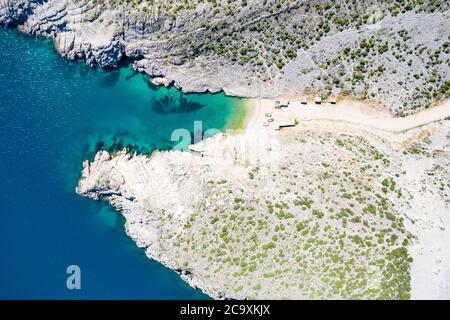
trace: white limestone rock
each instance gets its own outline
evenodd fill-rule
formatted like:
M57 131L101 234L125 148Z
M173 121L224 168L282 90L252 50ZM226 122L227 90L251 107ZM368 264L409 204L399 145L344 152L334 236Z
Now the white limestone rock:
M272 2L262 3L256 0L248 1L248 6L242 8L236 3L232 14L216 13L209 3L201 3L192 8L178 11L176 17L163 10L163 6L167 1L132 3L119 2L114 7L105 2L62 0L0 0L0 25L7 26L17 25L25 32L55 39L56 48L66 58L84 60L89 66L116 67L124 55L134 59L134 68L151 76L165 78L163 85L170 83L184 92L214 92L223 91L227 94L255 98L259 97L272 98L279 96L297 96L306 92L337 95L350 93L357 98L378 100L381 106L398 115L408 114L424 108L442 98L442 86L450 80L450 68L448 64L448 48L443 47L448 40L450 25L448 3L443 2L437 11L416 13L413 9L392 17L387 11L387 5L382 3L366 8L364 2L354 4L369 14L369 19L361 25L340 30L333 28L316 41L317 31L308 38L301 37L297 40L306 43L291 52L295 58L285 60L286 52L272 53L287 46L295 45L295 41L278 39L277 35L285 31L293 34L299 24L315 30L320 19L314 16L310 19L305 13L303 1L297 1L274 11ZM387 42L391 51L381 54L373 50L374 55L363 56L348 60L342 52L344 48L359 48L362 41L373 38L377 41ZM233 44L242 49L248 46L257 53L244 63L239 55L246 57L247 53L239 53L238 57L230 58ZM352 83L360 61L368 58L368 69L375 68L358 75L365 77L363 82ZM224 44L229 37L235 37L217 54L201 48ZM273 39L261 46L257 40L266 33ZM439 93L427 94L431 84L439 87ZM288 24L284 30L277 30L278 20ZM257 24L269 22L268 33ZM421 55L416 46L422 46L427 50ZM277 67L279 59L283 60L284 66ZM339 13L345 14L347 9L342 8ZM386 70L377 75L378 68ZM254 26L251 32L245 28ZM430 63L435 74L431 74Z

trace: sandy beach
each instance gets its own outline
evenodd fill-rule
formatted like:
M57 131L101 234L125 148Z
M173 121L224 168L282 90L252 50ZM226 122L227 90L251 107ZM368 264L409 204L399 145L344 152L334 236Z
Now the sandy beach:
M327 102L317 105L312 101L308 101L308 105L302 105L299 100L291 100L288 108L275 109L275 100L263 99L251 99L248 104L249 106L249 113L245 128L248 130L260 129L264 127L268 129L277 129L281 125L288 125L297 120L298 126L307 121L329 121L364 126L362 127L391 132L402 132L450 117L450 99L434 107L403 118L395 118L389 113L378 108L372 104L366 102L347 100L338 101L336 105ZM273 119L273 122L269 123L268 119Z

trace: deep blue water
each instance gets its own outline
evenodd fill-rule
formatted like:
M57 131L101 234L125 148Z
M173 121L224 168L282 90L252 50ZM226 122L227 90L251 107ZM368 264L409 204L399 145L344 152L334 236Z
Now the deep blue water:
M183 95L174 89L156 88L148 85L145 76L134 73L128 65L111 72L91 69L81 63L70 62L59 57L49 40L36 39L13 30L0 29L0 277L0 298L51 298L200 299L207 298L198 290L193 290L179 278L176 273L147 258L125 234L121 217L104 204L83 198L74 193L82 161L93 156L97 149L117 149L128 145L141 152L151 152L154 148L163 149L171 148L170 134L174 128L193 129L193 120L203 120L204 129L210 127L225 128L242 109L241 101L221 95ZM70 291L66 287L66 267L74 264L81 267L81 290Z

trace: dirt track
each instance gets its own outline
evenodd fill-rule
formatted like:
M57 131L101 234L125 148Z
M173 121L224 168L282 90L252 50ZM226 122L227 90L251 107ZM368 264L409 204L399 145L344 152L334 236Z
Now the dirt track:
M274 109L275 100L251 100L250 104L252 109L247 124L247 129L251 129L262 128L267 121L266 113L270 113L274 117L274 122L270 123L267 128L274 129L280 124L287 123L295 119L300 121L317 120L321 120L342 122L346 122L385 131L396 132L402 132L450 117L450 99L437 106L403 118L394 118L389 113L381 111L365 103L350 101L343 101L334 106L328 103L320 105L316 105L310 102L306 106L297 101L291 102L288 108Z

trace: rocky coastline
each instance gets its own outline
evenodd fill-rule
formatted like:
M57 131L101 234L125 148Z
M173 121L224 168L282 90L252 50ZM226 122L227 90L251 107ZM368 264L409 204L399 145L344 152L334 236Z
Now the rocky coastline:
M449 141L448 120L438 120L395 133L341 122L319 120L304 123L298 131L280 132L254 136L248 130L239 136L217 135L191 147L194 152L155 152L150 156L132 154L125 150L112 154L100 150L93 161L86 161L76 192L94 200L106 200L125 217L126 232L149 257L178 272L185 281L216 299L375 299L448 298L450 258L447 254L449 219ZM0 0L0 26L17 28L26 33L53 39L57 51L65 58L83 61L91 67L116 68L124 57L132 58L134 70L148 74L156 85L172 85L185 92L224 92L229 95L264 98L300 96L305 93L323 95L349 95L374 101L392 114L403 116L427 108L448 96L450 85L449 45L450 13L446 1L431 12L403 8L398 13L373 9L366 22L349 22L346 28L321 24L323 36L308 39L312 45L286 50L288 58L269 66L266 57L253 65L244 62L259 58L255 48L243 47L267 19L301 17L304 1L296 1L292 8L273 10L255 6L256 1L249 1L250 6L227 16L215 16L208 3L178 11L175 16L163 11L163 6L133 6L124 2L75 0ZM232 23L241 60L218 55L222 47L205 49L208 43L219 43L211 33L226 38L219 27L226 21ZM266 142L262 150L252 150L246 140ZM250 159L240 151L261 153ZM330 76L341 72L347 83ZM353 58L343 59L344 52ZM204 24L211 20L214 26Z
M264 6L253 0L246 8L233 8L233 14L214 13L209 4L201 4L171 13L165 6L177 4L167 0L150 5L145 1L138 5L114 1L62 0L1 0L0 5L0 26L16 27L29 34L52 38L59 53L68 59L81 60L92 67L115 68L123 57L131 58L135 70L148 74L156 85L173 86L184 92L224 92L228 95L252 98L297 97L302 94L335 95L348 95L361 99L372 99L393 114L403 116L430 106L446 97L450 88L450 67L448 61L448 40L450 28L448 4L444 2L431 13L421 12L418 6L415 11L410 8L399 14L381 4L370 7L347 8L357 12L367 10L373 13L363 25L350 25L345 29L331 23L325 34L298 49L286 49L284 61L276 66L271 62L276 56L266 57L267 49L257 48L242 49L238 60L228 54L219 55L209 47L218 45L221 51L233 44L220 44L228 35L223 25L231 26L236 45L243 46L256 37L250 33L260 29L262 23L269 23L269 28L281 18L308 25L313 31L319 21L306 19L304 13L312 10L315 1L299 1L291 6L270 14L273 0ZM430 65L433 69L433 77L429 79L423 73L429 72ZM278 46L283 47L290 42L281 43L277 40ZM342 59L345 54L352 58ZM297 28L295 24L288 28Z
M239 136L220 134L192 146L193 153L175 151L155 152L150 156L131 154L125 149L113 155L101 150L92 161L85 161L76 193L95 200L104 199L124 215L126 232L148 256L175 271L190 285L217 299L448 299L449 275L447 271L450 261L446 250L450 221L448 215L448 173L444 169L448 163L448 119L399 133L390 133L345 123L321 121L305 123L297 130L265 135L259 132L260 148L249 147L254 139L250 130Z

